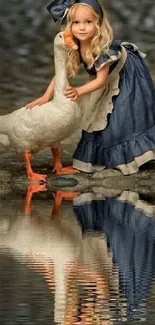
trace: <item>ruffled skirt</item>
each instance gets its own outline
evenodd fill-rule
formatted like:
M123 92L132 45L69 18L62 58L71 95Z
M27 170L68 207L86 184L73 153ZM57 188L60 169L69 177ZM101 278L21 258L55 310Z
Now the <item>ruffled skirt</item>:
M113 104L113 109L112 113L108 115L108 122L107 127L103 130L90 133L86 131L82 131L82 137L77 147L73 156L73 166L76 168L85 172L92 172L106 168L116 168L122 171L124 175L132 174L138 171L140 166L149 161L155 159L155 89L147 67L137 51L136 51L132 45L126 45L127 55L126 63L120 73L119 87L120 91L118 95L112 98Z

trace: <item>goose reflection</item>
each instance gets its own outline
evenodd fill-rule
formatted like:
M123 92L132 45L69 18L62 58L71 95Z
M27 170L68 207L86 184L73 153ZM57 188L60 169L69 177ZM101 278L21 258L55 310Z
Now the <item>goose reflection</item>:
M1 228L0 245L2 247L11 250L15 258L18 259L19 263L24 263L33 271L38 273L43 276L47 283L50 291L54 294L54 321L59 324L64 324L64 318L66 306L66 292L67 288L66 279L66 275L67 265L69 265L74 261L75 261L78 254L82 236L81 228L73 214L73 208L63 209L63 213L56 217L52 217L52 205L51 205L49 214L49 201L48 203L48 207L42 205L37 207L36 213L27 214L25 217L22 213L17 216L16 215L11 219L9 225L7 221L7 227L4 227L4 222ZM45 217L44 212L48 212ZM29 207L27 211L30 211Z
M54 212L59 212L59 215L52 217L52 205L47 200L47 207L45 201L38 205L36 210L32 209L31 214L24 215L18 211L18 217L16 214L6 221L8 225L0 224L0 229L1 233L0 240L0 246L9 251L20 264L28 266L30 270L42 276L46 282L51 293L54 298L54 310L51 310L51 315L54 311L54 322L57 324L92 324L111 324L109 316L109 284L118 295L118 277L117 272L112 278L112 261L111 256L107 251L107 245L105 236L92 236L92 238L83 236L81 226L74 214L72 203L63 206L61 210L59 204L53 205ZM30 204L31 194L43 189L37 187L29 190L28 188L29 193L26 200L28 209L26 212L30 212ZM57 203L67 196L68 194L56 193ZM16 290L13 286L12 290ZM103 261L105 264L103 268Z

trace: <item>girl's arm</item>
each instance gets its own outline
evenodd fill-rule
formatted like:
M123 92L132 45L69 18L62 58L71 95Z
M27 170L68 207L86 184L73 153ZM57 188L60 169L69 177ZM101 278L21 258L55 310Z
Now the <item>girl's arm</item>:
M44 96L42 96L31 102L24 106L29 109L30 109L37 105L40 106L48 102L52 97L54 93L55 83L55 75L54 77L50 83L48 87L43 95Z
M55 85L55 76L54 76L48 87L45 92L43 96L46 96L44 97L48 98L48 100L52 98L50 97L53 97Z
M78 96L80 96L94 91L101 88L106 83L109 71L109 65L105 65L102 69L97 72L97 76L96 77L93 81L91 81L85 85L81 86L76 88Z
M110 64L106 64L102 69L98 71L95 79L84 85L79 87L73 88L75 87L68 87L65 91L65 95L68 99L69 98L74 101L75 99L76 101L78 97L85 94L90 93L104 86L105 82L106 83L109 72L109 68Z

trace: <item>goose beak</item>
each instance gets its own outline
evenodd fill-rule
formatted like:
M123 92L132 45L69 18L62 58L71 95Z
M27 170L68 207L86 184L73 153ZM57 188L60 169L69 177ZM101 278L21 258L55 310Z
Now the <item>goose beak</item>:
M63 36L64 38L64 44L66 48L70 48L76 50L78 49L78 47L76 43L75 43L73 39L73 35L69 32L64 32Z

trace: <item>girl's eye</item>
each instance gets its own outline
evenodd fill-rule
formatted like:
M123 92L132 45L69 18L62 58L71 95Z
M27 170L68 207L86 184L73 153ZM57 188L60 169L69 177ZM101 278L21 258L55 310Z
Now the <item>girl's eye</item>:
M78 24L78 21L73 21L73 24Z
M92 22L93 21L89 20L87 22L88 24Z

